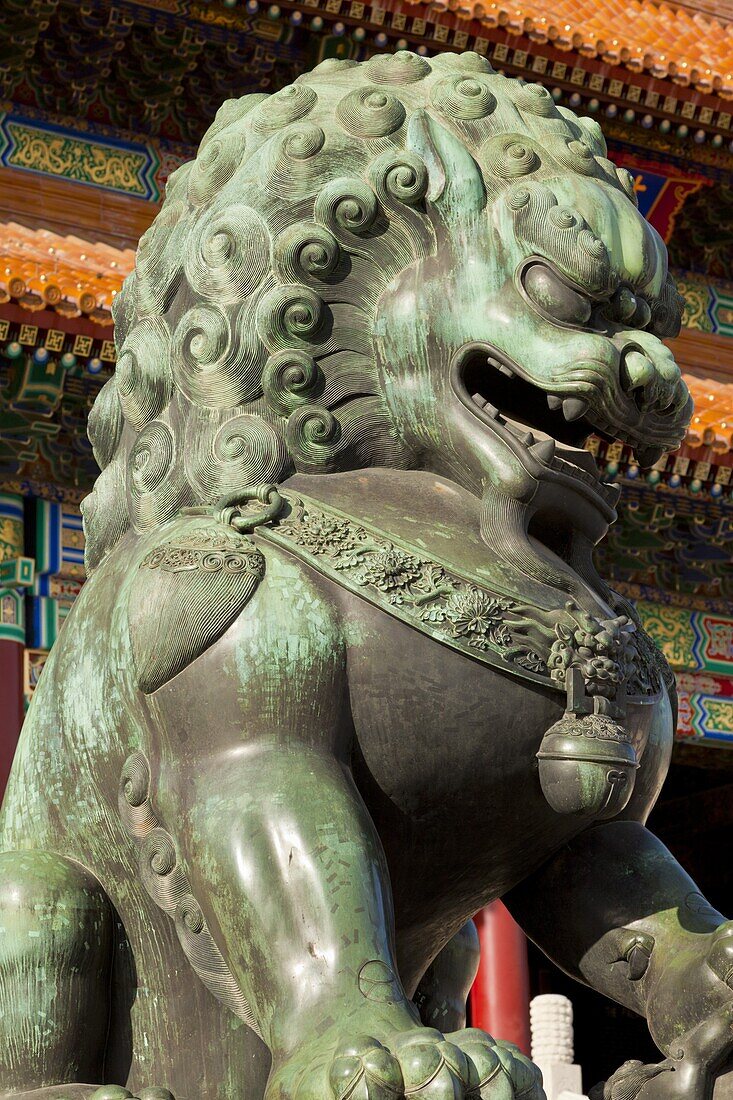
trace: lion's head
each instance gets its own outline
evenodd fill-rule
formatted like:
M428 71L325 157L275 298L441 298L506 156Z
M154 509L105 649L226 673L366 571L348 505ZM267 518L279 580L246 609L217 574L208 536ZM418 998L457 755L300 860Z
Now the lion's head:
M557 106L544 88L497 74L478 54L440 55L429 61L406 51L360 63L330 60L273 96L253 95L223 104L195 159L170 177L164 207L140 243L137 264L116 302L117 373L99 395L88 429L102 472L84 508L90 569L129 525L142 532L169 519L186 505L209 504L238 487L285 480L293 471L326 472L376 465L433 470L484 496L486 531L504 527L512 507L524 532L539 537L544 517L552 517L545 544L583 573L563 526L590 547L614 516L615 488L602 485L582 444L592 431L631 442L645 466L681 441L691 403L671 354L660 341L679 328L680 308L661 240L636 209L631 178L608 161L600 127Z

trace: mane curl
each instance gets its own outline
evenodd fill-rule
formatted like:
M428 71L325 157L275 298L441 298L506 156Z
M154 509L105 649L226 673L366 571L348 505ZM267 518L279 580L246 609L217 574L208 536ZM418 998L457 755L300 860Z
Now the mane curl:
M376 306L386 286L409 265L437 250L436 232L426 201L429 175L422 160L406 146L408 123L416 111L426 111L459 137L483 170L489 203L504 195L517 235L531 240L551 226L578 258L590 285L604 281L604 249L578 215L559 206L543 178L574 173L593 176L635 198L629 174L610 163L599 125L557 106L545 88L499 75L479 54L441 54L429 60L402 50L361 62L328 60L274 95L251 95L224 103L203 139L197 157L170 176L163 208L140 242L135 269L114 302L117 372L101 391L89 419L89 436L102 472L84 506L89 571L129 526L143 532L172 518L184 506L213 504L221 495L246 485L282 481L295 471L331 471L375 465L407 467L415 463L387 413L373 361L372 330Z

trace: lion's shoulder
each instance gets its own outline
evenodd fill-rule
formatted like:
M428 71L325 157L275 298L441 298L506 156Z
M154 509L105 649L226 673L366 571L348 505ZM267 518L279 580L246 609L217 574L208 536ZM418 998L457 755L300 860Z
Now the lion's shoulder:
M263 660L271 671L278 664L279 654L293 648L305 664L321 643L338 650L341 637L339 617L327 593L324 579L310 574L307 565L285 549L253 533L241 533L212 516L183 516L138 540L123 583L135 682L141 693L152 694L190 666L227 634L242 652L251 675Z
M222 636L250 602L265 575L266 557L249 535L241 534L209 517L184 516L158 531L154 540L143 540L140 559L135 564L128 605L128 620L137 685L146 694L153 692L181 671Z

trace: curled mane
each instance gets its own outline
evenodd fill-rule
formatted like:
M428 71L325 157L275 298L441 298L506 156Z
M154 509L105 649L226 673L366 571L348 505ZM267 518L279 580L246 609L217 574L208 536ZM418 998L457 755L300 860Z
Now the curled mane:
M409 265L437 250L436 232L426 200L428 173L422 160L406 146L409 123L417 111L426 111L460 138L482 169L489 202L503 194L516 234L530 241L552 228L581 259L590 285L604 282L604 249L580 219L559 206L541 179L571 173L593 176L634 198L631 178L608 160L600 127L557 106L544 88L500 75L478 54L444 54L428 60L406 51L362 62L328 60L273 96L249 95L222 105L195 158L170 176L163 208L140 242L136 265L115 302L117 373L102 389L90 416L89 435L102 472L84 505L88 567L91 571L129 526L141 532L171 519L183 506L214 503L222 494L247 485L284 480L295 471L318 472L378 465L405 468L416 464L388 414L374 364L372 332L376 306L386 286Z

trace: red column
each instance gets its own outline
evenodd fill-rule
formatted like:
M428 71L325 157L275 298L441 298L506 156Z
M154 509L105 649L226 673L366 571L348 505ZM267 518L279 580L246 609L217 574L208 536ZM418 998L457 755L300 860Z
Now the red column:
M471 1021L473 1026L484 1029L496 1038L513 1042L526 1054L530 1053L529 981L526 937L501 901L497 900L479 912L474 918L479 936L481 953L478 973L470 994Z
M23 682L23 662L24 646L19 642L7 639L0 639L0 803L2 799L24 717Z

